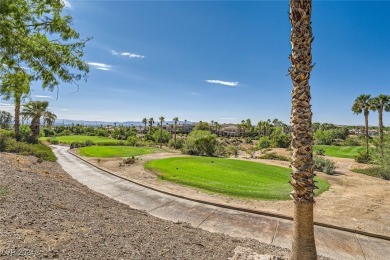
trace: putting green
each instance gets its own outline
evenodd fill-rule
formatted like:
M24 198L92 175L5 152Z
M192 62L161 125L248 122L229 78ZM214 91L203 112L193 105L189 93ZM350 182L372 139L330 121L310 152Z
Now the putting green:
M328 156L343 158L354 158L359 152L363 152L365 151L365 147L361 146L342 146L322 145L316 145L312 147L314 151L321 149L325 150L325 155Z
M55 139L64 144L70 144L73 142L84 142L88 140L89 140L95 143L95 144L104 143L118 143L118 140L106 137L94 136L74 135L69 135L71 136L66 136L48 137L44 137L40 138L40 140Z
M156 172L160 179L174 182L188 186L199 188L207 191L224 194L237 197L242 197L269 200L287 200L292 189L291 185L288 183L291 171L289 168L267 165L267 164L245 161L220 158L206 157L174 157L170 158L150 161L145 164L145 168ZM316 195L329 189L329 185L327 181L320 178L316 177L318 189Z
M121 157L129 157L142 155L147 154L149 154L156 151L164 151L161 149L149 147L144 147L122 146L90 146L88 147L84 147L79 149L79 151L80 155L90 157L100 157L104 158Z

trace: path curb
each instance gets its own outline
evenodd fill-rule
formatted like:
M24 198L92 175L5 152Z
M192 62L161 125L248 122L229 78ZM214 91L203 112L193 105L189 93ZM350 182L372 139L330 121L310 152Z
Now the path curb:
M143 187L148 189L168 195L187 200L199 203L237 211L255 214L283 219L293 221L293 218L285 215L256 210L249 209L211 202L192 198L172 193L155 188L146 185L133 180L130 180L114 173L108 170L102 168L86 160L68 149L67 152L72 155L92 166L100 170L109 174ZM320 222L314 222L315 226L323 227L332 229L365 236L385 240L390 242L390 236L387 236L354 229L337 226Z

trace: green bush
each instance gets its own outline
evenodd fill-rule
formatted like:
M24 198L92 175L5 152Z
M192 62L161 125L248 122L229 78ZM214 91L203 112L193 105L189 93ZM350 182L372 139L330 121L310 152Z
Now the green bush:
M363 152L359 152L358 155L355 156L355 161L359 163L369 163L371 160L371 156L365 151Z
M183 147L182 152L187 154L194 155L203 155L212 156L214 155L216 151L217 145L216 135L210 133L210 131L200 130L193 130L188 136Z
M318 156L314 156L314 170L323 172L330 175L333 175L335 171L336 167L336 166L334 162L323 157Z
M170 147L176 149L181 149L184 145L184 139L179 137L177 137L176 140L176 147L175 144L174 139L169 140L168 145Z
M171 134L168 131L164 130L162 132L162 143L168 143L171 138ZM155 131L153 135L153 139L156 143L160 143L160 130L156 131Z
M265 136L260 138L258 143L257 146L260 150L261 149L269 148L271 144L270 140L268 136Z
M80 142L74 141L76 142L72 142L70 145L70 147L71 149L76 148L84 147L86 146L84 142Z
M127 139L127 144L131 146L137 146L137 145L139 141L139 139L135 136L129 136Z
M58 145L59 144L59 140L57 139L53 139L55 138L51 139L48 139L49 142L54 145Z
M94 142L90 140L86 140L85 142L85 146L92 146L96 144Z
M262 155L257 158L262 159L277 160L284 161L290 161L290 158L287 157L282 155L279 155L275 153L269 153Z
M360 141L356 138L353 138L349 137L345 139L343 143L344 146L359 146L361 145Z
M47 146L40 144L30 144L23 142L17 142L16 140L9 138L1 136L0 139L0 151L8 152L13 153L17 153L23 155L30 155L34 156L43 160L52 161L56 161L57 159L50 148Z

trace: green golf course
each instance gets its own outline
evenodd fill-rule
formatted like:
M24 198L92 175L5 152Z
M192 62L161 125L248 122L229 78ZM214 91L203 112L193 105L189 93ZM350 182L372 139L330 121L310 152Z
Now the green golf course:
M365 151L365 147L361 146L342 146L322 145L314 145L313 148L314 152L317 150L322 149L325 151L325 155L328 156L343 158L351 158L353 159L359 152L363 152Z
M104 143L118 143L118 140L106 137L94 136L74 135L71 135L67 136L47 137L41 137L40 140L45 140L49 139L53 140L57 140L61 143L66 144L70 144L73 142L84 142L88 140L94 142L95 144Z
M209 157L175 157L171 158L150 161L145 164L145 168L154 172L158 175L160 179L174 182L188 186L199 188L208 191L238 197L267 200L287 200L292 189L289 182L291 170L287 168L246 161ZM318 189L316 195L329 189L329 185L327 181L320 178L316 177Z
M150 147L144 147L122 146L90 146L88 147L84 147L79 149L79 151L80 155L90 157L112 158L115 157L128 157L137 156L141 155L148 154L158 151L164 151L161 149Z

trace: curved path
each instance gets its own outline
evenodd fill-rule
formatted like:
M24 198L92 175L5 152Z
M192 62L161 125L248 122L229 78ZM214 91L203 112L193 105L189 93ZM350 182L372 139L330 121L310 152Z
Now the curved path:
M70 148L59 146L52 146L55 154L58 158L58 163L74 178L91 189L136 209L143 210L154 216L164 219L174 221L186 222L196 227L213 232L225 233L232 236L252 238L264 243L291 249L292 222L288 220L244 212L208 205L161 193L133 183L101 170L66 152ZM336 259L387 259L390 254L390 241L365 236L318 226L315 226L316 243L318 252L321 255Z

